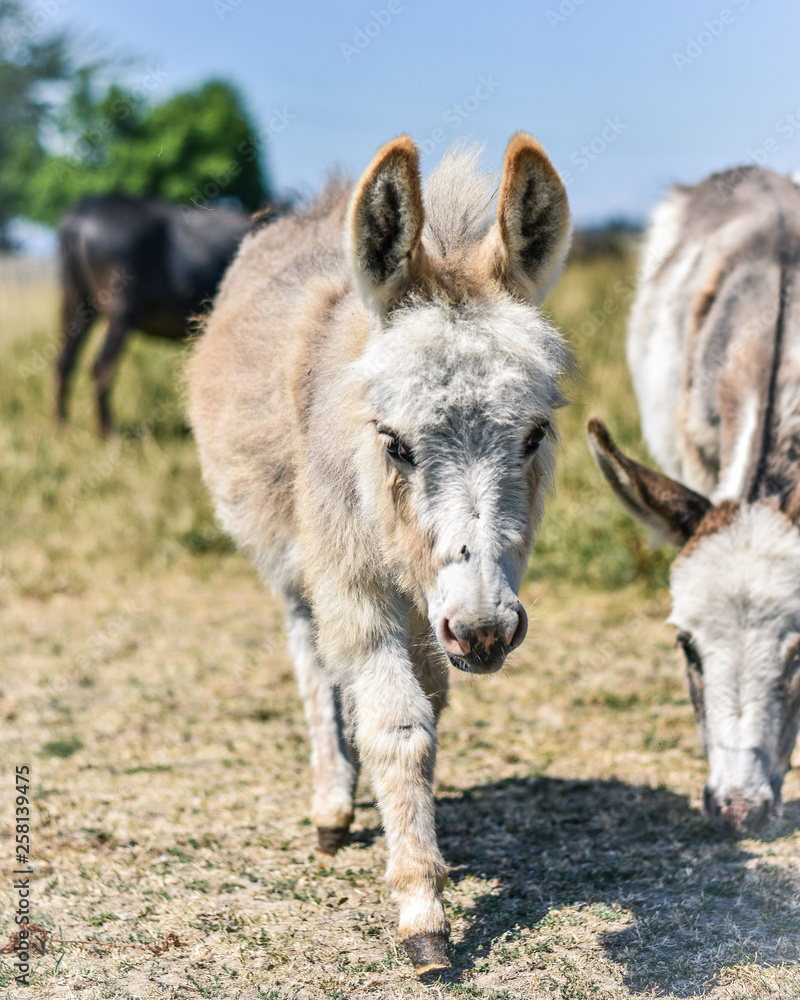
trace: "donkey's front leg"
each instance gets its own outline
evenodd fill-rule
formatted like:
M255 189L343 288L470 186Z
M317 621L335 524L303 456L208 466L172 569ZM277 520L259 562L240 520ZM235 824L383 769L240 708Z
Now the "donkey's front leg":
M437 738L434 708L414 675L410 661L387 651L378 654L359 675L353 687L357 741L362 762L367 767L382 817L390 854L386 878L399 905L399 933L418 974L449 967L449 927L441 896L447 877L447 868L438 849L435 832L433 786Z
M315 648L310 607L301 599L288 595L287 600L288 643L295 669L310 736L313 789L311 821L317 828L319 847L323 853L333 854L347 841L354 810L354 794L357 778L357 770L345 738L340 697L321 667Z

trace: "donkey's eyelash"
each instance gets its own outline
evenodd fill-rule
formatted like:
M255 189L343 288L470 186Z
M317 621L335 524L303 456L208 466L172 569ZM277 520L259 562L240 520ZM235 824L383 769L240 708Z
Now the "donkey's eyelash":
M784 660L782 675L784 681L790 680L800 669L800 639L789 648Z
M528 433L525 439L523 446L526 455L531 455L535 453L544 439L550 427L549 421L546 420L533 426Z
M387 452L394 460L413 467L416 463L412 452L410 448L395 432L383 425L376 423L376 428L379 434L384 440Z
M697 670L700 673L704 672L701 659L693 638L690 633L679 631L676 636L677 643L681 646L688 664Z

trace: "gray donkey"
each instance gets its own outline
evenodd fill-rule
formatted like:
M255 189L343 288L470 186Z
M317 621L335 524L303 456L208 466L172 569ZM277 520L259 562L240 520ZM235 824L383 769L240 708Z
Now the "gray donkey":
M682 548L672 570L672 621L685 654L690 691L711 770L704 792L704 813L718 828L742 834L758 833L780 812L782 783L796 739L800 715L800 285L800 191L792 179L762 169L746 167L712 176L695 187L676 187L657 210L644 252L641 281L630 319L628 354L647 444L666 474L649 469L622 455L600 420L589 421L590 444L604 476L628 511Z
M446 702L449 666L476 674L496 671L526 635L527 618L517 594L554 467L553 410L563 403L558 384L571 362L565 342L536 308L560 272L569 243L570 223L565 188L541 146L527 134L517 134L508 145L500 184L477 171L475 151L452 150L422 187L416 147L406 135L382 147L352 192L333 183L308 210L247 238L226 277L189 370L189 409L203 467L220 521L286 600L290 646L311 736L314 789L311 813L323 852L332 853L347 840L359 763L367 770L384 821L389 853L387 879L399 904L399 933L419 974L449 966L449 927L441 896L448 872L435 840L433 784L438 717Z

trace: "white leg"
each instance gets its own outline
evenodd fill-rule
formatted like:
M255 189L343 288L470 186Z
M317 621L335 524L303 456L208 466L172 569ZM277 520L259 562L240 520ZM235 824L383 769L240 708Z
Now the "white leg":
M313 779L313 794L310 819L317 828L320 848L324 853L332 854L346 841L353 816L353 801L357 777L357 771L345 738L340 699L321 666L314 645L312 617L308 604L291 596L287 598L288 645L293 660L310 736Z
M357 740L361 759L369 774L382 817L390 854L386 878L399 905L399 933L418 972L449 966L448 949L449 927L441 896L448 871L439 851L435 836L433 782L437 739L434 707L413 672L407 657L401 659L388 650L382 650L358 673L353 688Z

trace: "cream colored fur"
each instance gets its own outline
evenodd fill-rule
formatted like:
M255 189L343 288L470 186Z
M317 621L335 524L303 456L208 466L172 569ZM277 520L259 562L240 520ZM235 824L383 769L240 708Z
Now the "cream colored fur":
M569 217L563 185L538 143L521 133L510 142L496 201L496 181L478 171L474 151L454 149L422 187L414 144L405 136L383 146L352 192L333 184L304 214L277 222L246 240L222 287L189 370L189 409L203 468L221 522L287 601L291 648L312 737L313 822L322 829L349 826L357 760L369 774L384 821L389 849L388 880L400 905L400 936L447 935L448 925L441 899L447 869L435 840L433 792L437 716L445 705L449 665L478 672L496 669L524 634L526 619L517 592L552 475L554 456L553 410L563 403L558 383L570 363L567 347L536 306L554 280L569 240ZM530 238L534 218L541 240Z

